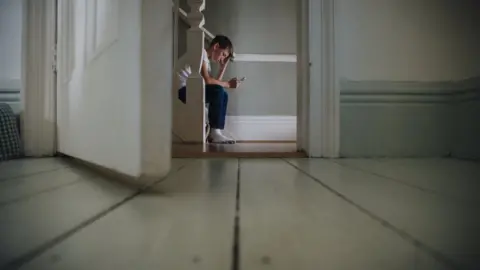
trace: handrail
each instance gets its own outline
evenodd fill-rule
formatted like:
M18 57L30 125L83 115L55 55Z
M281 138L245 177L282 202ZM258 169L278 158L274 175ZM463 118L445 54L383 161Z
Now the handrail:
M178 13L183 22L188 23L186 24L190 25L188 21L188 16L186 11L179 7L178 8ZM203 27L201 27L205 34L205 39L210 42L210 41L214 39L215 36L209 31ZM175 13L175 9L176 7L174 1L172 1L172 6L174 14Z
M178 10L178 14L179 12L180 17L185 23L189 24L187 19L187 15L186 11L185 11L179 7ZM213 40L214 36L213 34L203 27L201 27L205 34L205 38L209 41Z

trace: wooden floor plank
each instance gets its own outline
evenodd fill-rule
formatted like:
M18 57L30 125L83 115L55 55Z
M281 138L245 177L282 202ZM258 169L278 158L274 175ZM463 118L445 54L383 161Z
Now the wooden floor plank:
M35 196L43 193L52 191L78 183L85 179L92 178L96 178L95 174L69 167L65 167L60 169L26 176L0 182L0 207L23 200L30 199Z
M459 265L459 269L477 269L480 247L477 240L480 229L475 193L478 164L450 159L404 159L360 160L288 159L289 164L279 159L241 159L239 172L237 159L175 159L172 165L173 169L189 164L177 173L145 193L129 199L134 191L83 169L77 170L59 159L33 159L2 163L0 169L0 215L0 270L11 261L24 261L23 269L206 269L210 270L231 269L237 258L239 269L257 270L262 269L323 269L403 269L444 270L444 264L424 249L424 243ZM235 204L237 175L240 179L239 228L235 230ZM472 202L459 202L441 194L426 192L427 189L458 196L463 195ZM236 231L240 249L235 253L232 248ZM78 227L74 232L52 244L52 240ZM84 226L82 224L103 211L105 213ZM419 242L412 241L406 234L416 238Z
M230 269L232 254L233 228L235 212L235 200L237 177L237 160L211 160L195 161L176 173L149 193L140 195L96 222L56 246L22 268L39 270L46 269L143 269L173 269L177 270L192 269L218 270Z
M67 163L61 157L52 159L35 159L17 160L1 164L7 172L16 172L14 177L1 182L0 201L0 269L7 265L24 260L41 249L50 242L76 228L85 222L136 193L137 191L101 176L83 167ZM171 167L176 168L187 161L181 160L174 160ZM71 167L65 167L66 163Z
M271 143L266 142L262 143L253 143L222 144L190 144L174 143L172 146L172 156L179 158L187 157L202 158L217 158L221 157L226 158L288 158L305 157L305 153L297 151L296 143Z
M2 246L0 253L0 270L5 265L25 256L55 238L69 231L98 213L121 201L131 195L134 191L99 178L84 179L80 183L38 195L0 208L0 242Z
M29 158L27 159L19 159L0 162L0 181L9 180L7 179L31 175L34 174L46 172L59 169L69 165L61 159L57 158Z
M327 160L317 159L292 159L290 162L302 170L320 180L374 215L380 218L395 228L397 232L436 256L445 264L462 269L469 269L480 264L480 244L479 240L480 224L479 207L477 202L459 201L458 199L425 190L368 172L373 167L362 165L362 170L341 165ZM449 176L456 175L449 181L454 181L462 177L462 173L469 175L468 171L458 170L458 166L454 164L449 165L440 162L443 168L432 166L427 170L429 161L420 159L415 160L411 159L412 164L422 165L415 169L416 165L402 171L404 177L406 172L412 178L423 179L417 183L409 182L436 191L443 190L444 180L439 180L438 171L449 172ZM389 161L382 161L386 167L382 170L390 168ZM458 160L453 163L463 162ZM458 180L460 184L463 180Z
M440 194L463 201L480 202L478 192L480 189L480 166L478 163L461 161L452 159L440 158L433 158L431 159L391 159L380 161L373 159L344 159L337 161L341 164L362 170L392 179L392 180L397 181L429 191L433 193Z
M243 160L240 165L240 243L241 269L258 270L263 269L290 270L294 269L303 270L323 270L354 269L360 270L383 269L444 269L438 263L406 241L337 196L281 160Z

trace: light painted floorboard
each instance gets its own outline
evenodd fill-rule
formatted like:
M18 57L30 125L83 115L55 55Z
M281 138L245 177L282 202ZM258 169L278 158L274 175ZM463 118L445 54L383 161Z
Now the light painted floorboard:
M280 160L250 160L241 162L240 201L240 224L241 268L250 270L265 269L287 270L296 269L320 269L324 270L351 269L361 270L384 269L444 269L439 263L428 258L429 256L363 213L291 166Z
M232 269L232 262L239 262L239 269L249 270L266 269L380 269L440 269L449 264L461 269L476 269L480 262L480 232L478 188L480 180L480 163L450 159L347 159L343 160L299 159L242 159L238 171L238 159L173 160L171 176L142 194L61 159L45 158L0 162L0 269L7 265L33 269ZM235 227L237 181L240 185L239 227ZM238 252L233 252L234 239L238 240Z
M368 172L368 166L364 169L360 170L338 164L331 161L317 159L313 160L288 160L301 170L314 177L363 209L367 212L385 221L397 230L397 234L402 234L412 242L416 241L425 249L445 263L455 266L473 269L480 264L480 227L479 204L474 202L468 203L439 194L433 194L408 185L377 175ZM462 181L462 172L459 167L466 166L463 161L445 161L439 163L445 168L431 166L429 171L425 171L423 165L418 168L418 179L433 177L433 180L421 180L432 190L440 190L434 180L438 177L436 170L451 170L450 175L455 175L459 178L453 178L449 181ZM439 162L439 161L417 160L427 166L431 162ZM445 167L447 162L451 162L449 169Z
M26 160L18 160L2 163L6 170L0 172L3 179L0 183L0 240L0 269L6 266L14 266L28 260L46 246L62 237L91 219L136 193L136 191L101 177L79 166L75 167L61 159L37 159L37 164L33 158ZM174 162L171 167L178 167L178 162Z
M450 159L385 159L381 160L371 159L340 159L338 163L369 172L421 189L425 191L450 197L457 200L469 202L475 202L480 203L480 198L477 193L480 189L480 164L475 162L461 161Z
M64 160L55 158L41 158L35 159L20 159L0 162L0 182L7 179L25 176L33 174L38 174L55 170L69 166Z
M232 160L204 160L194 161L156 186L153 191L138 196L101 219L45 253L21 269L33 269L37 270L50 269L157 269L203 269L207 270L230 269L232 257L233 227L234 220L238 161Z
M35 196L47 192L49 192L78 183L83 179L94 178L94 174L79 170L68 167L36 174L32 174L22 177L8 179L0 182L0 207L2 207L23 200L30 199Z
M10 264L13 260L24 256L29 257L28 253L33 252L44 244L65 233L104 210L132 195L134 191L98 178L87 178L77 184L68 186L48 192L39 194L28 199L19 201L0 208L0 241L2 245L0 253L0 265Z

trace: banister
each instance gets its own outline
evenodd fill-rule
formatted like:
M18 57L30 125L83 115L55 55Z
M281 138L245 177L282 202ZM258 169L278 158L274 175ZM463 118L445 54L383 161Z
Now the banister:
M187 18L187 12L180 8L179 7L178 11L181 19L188 24L189 24ZM200 28L204 31L204 32L206 35L206 39L209 41L213 40L214 36L213 34L203 27Z
M188 16L186 11L179 7L178 8L178 12L179 16L182 20L182 21L186 23L190 26L187 16ZM213 34L202 26L201 28L204 32L205 33L205 37L209 43L212 39L213 41L214 36ZM173 12L175 12L175 4L176 3L172 2L173 8Z

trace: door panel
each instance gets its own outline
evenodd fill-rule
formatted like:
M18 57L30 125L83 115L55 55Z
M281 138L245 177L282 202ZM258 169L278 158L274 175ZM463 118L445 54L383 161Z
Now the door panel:
M141 37L141 9L142 1L108 0L88 0L84 1L60 0L58 8L59 12L58 21L58 93L57 98L59 115L58 116L58 143L60 152L132 175L138 175L140 168L140 113L141 77L140 55Z

